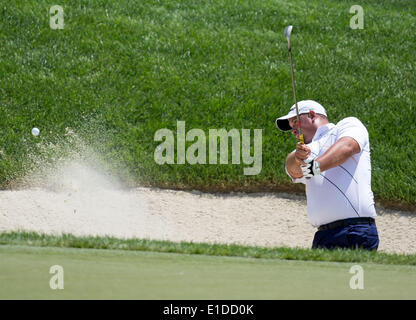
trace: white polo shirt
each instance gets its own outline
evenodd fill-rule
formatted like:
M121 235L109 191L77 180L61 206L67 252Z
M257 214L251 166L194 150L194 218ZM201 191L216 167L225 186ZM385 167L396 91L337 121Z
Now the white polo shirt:
M318 157L327 151L329 147L343 137L351 137L358 142L360 148L360 152L355 154L342 164L338 166L322 172L319 176L315 176L309 179L303 178L291 180L296 183L303 183L306 185L307 207L307 215L312 225L316 227L338 220L350 218L363 217L376 217L373 193L371 187L371 173L370 150L368 133L365 127L360 120L354 117L350 117L342 120L336 125L330 123L318 128L311 142L307 145L311 150L311 154L310 158Z

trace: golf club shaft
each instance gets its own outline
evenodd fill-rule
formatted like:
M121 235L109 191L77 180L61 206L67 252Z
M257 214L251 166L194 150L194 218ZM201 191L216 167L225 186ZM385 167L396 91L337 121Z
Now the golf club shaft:
M291 70L292 86L294 95L294 99L296 108L297 120L299 137L299 141L301 144L305 144L304 143L303 135L301 130L299 112L297 103L296 90L294 76L294 72L292 58L292 54L291 49L290 40L288 37L288 47L290 62Z

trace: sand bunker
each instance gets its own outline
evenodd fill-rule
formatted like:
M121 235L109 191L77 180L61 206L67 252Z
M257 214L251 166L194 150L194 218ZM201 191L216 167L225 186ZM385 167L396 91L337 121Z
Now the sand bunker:
M0 232L24 230L52 234L70 233L78 236L85 235L109 235L121 238L140 238L217 243L231 243L272 247L284 246L310 248L315 230L310 224L306 216L306 201L304 197L286 194L270 193L248 194L241 193L229 194L213 194L144 188L124 190L107 176L78 162L70 162L52 175L45 175L43 185L19 190L0 192ZM379 251L401 253L416 253L416 214L400 211L377 208L378 216L376 220L380 237Z

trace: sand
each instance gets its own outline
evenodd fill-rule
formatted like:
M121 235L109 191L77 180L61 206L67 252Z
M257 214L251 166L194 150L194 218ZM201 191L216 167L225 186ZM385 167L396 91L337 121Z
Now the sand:
M306 215L306 197L281 193L269 193L247 194L241 193L215 194L146 188L124 189L100 173L81 164L73 163L53 175L53 179L45 177L46 184L17 190L0 191L0 232L11 231L33 231L50 234L70 233L79 236L89 235L112 236L123 238L139 238L216 243L230 243L271 247L283 246L309 248L316 230L309 222ZM378 218L376 218L380 239L379 251L391 253L416 253L416 214L407 212L377 207Z

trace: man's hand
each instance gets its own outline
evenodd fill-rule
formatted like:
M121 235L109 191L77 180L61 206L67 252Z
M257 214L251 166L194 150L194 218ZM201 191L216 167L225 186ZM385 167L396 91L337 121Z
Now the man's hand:
M306 163L306 165L302 166L301 167L302 172L304 177L306 178L310 178L314 176L319 175L321 171L320 169L320 165L318 161L315 161L314 159Z
M302 166L305 166L306 164L305 160L310 156L311 152L310 148L307 146L303 144L299 143L297 143L296 148L296 150L288 155L286 159L286 167L287 171L292 178L293 179L303 178Z
M303 161L308 158L311 152L310 148L304 144L298 143L297 142L295 154L296 163L300 166L304 166L306 163Z

